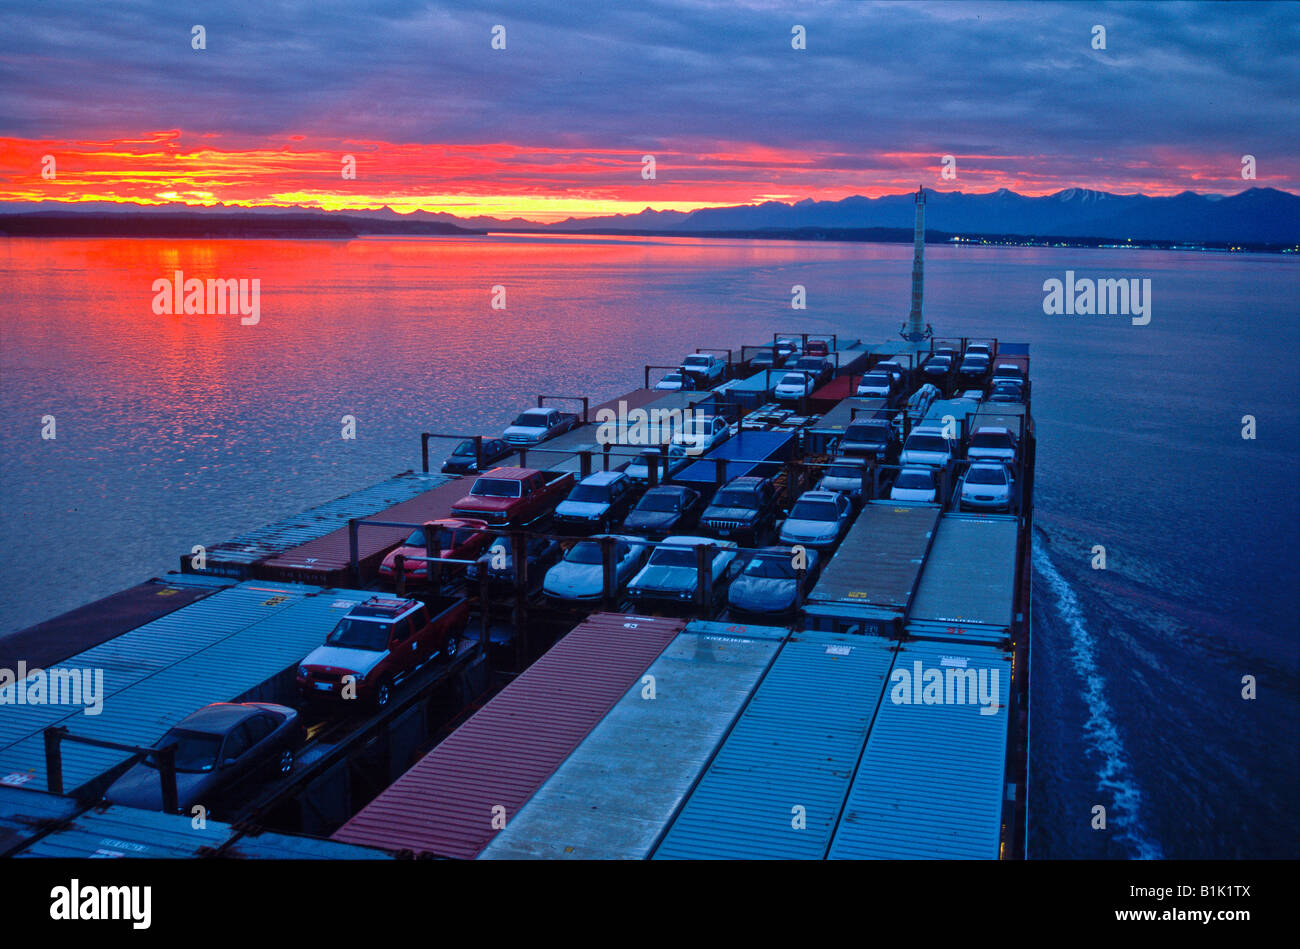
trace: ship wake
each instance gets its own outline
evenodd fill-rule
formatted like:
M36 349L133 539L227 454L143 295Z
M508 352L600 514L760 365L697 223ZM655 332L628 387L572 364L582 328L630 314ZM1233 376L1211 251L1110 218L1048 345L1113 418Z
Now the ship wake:
M1096 664L1094 640L1087 627L1082 609L1068 581L1058 572L1041 544L1034 544L1033 567L1050 588L1056 599L1057 611L1070 635L1071 643L1070 658L1082 686L1081 696L1089 712L1084 727L1084 736L1087 747L1101 761L1097 773L1097 789L1113 795L1113 807L1107 819L1123 830L1117 839L1125 842L1136 859L1161 859L1163 854L1160 844L1148 836L1140 816L1142 793L1130 769L1122 739L1114 723L1113 714L1106 697L1106 682Z

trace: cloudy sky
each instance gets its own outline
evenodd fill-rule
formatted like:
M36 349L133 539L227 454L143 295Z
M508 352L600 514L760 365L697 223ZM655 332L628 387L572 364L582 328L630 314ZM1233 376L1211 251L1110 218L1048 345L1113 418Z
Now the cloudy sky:
M38 3L3 0L0 39L0 202L79 200L416 208L548 220L575 215L901 192L923 183L944 190L1049 193L1069 186L1164 195L1190 190L1233 193L1255 184L1295 190L1300 166L1294 150L1300 119L1300 4L991 3L559 2L236 2L177 4L168 0ZM1242 155L1255 155L1257 181L1242 180ZM356 157L356 179L342 178L342 155ZM944 155L955 157L956 179L940 178ZM655 179L642 177L644 155L655 156ZM193 26L204 27L206 49L193 49ZM54 155L55 179L41 177L45 155ZM793 49L794 26L804 27L806 49ZM1105 49L1094 49L1094 26L1105 27ZM497 25L504 27L504 49L492 48Z

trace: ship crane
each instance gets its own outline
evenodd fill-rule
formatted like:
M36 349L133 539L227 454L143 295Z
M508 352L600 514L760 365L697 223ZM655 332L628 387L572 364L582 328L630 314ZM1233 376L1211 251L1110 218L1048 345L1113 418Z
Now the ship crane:
M919 185L915 197L916 212L915 217L914 248L911 305L907 321L903 324L900 334L907 341L917 343L933 336L932 326L922 321L925 195L923 187Z

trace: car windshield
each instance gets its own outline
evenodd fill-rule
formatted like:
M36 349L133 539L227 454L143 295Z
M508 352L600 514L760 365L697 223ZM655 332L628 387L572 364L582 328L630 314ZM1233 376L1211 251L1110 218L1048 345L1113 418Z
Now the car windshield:
M546 417L545 413L525 412L515 418L512 424L516 426L529 427L545 427L546 421Z
M372 651L384 651L387 647L391 627L390 623L344 617L326 639L327 645Z
M908 437L906 448L911 451L946 452L948 448L947 440L939 435L924 435L914 434Z
M153 746L159 749L175 742L177 746L174 761L176 771L186 773L200 773L212 771L215 766L223 736L183 729L172 729ZM144 764L157 768L157 756L149 755L144 760Z
M896 482L896 486L903 489L913 489L932 490L934 486L932 476L929 472L913 471L904 470L899 476Z
M746 576L759 578L774 579L794 579L795 573L790 556L783 555L757 555L751 559L744 572Z
M1006 448L1011 446L1010 435L1003 433L977 432L973 437L971 441L971 447Z
M963 363L963 364L969 367L986 367L988 363L988 357L979 355L967 356Z
M673 512L677 510L677 499L675 495L666 493L660 494L648 493L642 499L636 509L646 512Z
M833 502L824 500L800 500L794 505L789 517L794 520L825 521L834 521L838 515L837 507Z
M861 387L888 387L890 383L890 377L883 373L871 373L864 376L860 384Z
M571 563L594 565L602 563L600 543L589 541L583 541L574 545L566 555L565 559Z
M707 366L709 363L709 359L707 356L697 355L692 355L686 357L683 361L683 366Z
M781 385L797 386L802 387L805 383L805 376L799 373L787 373L782 377Z
M713 507L728 508L742 508L753 509L758 506L758 499L756 493L740 490L722 490L717 494L712 503Z
M480 478L475 481L470 494L478 496L512 498L519 497L521 492L521 482L516 480L496 478Z
M951 365L951 358L946 356L935 356L928 361L927 366L929 367L946 369Z
M669 567L696 567L696 555L693 547L661 547L656 548L649 561L649 565Z
M467 440L459 443L452 454L459 456L465 456L474 457L476 453L475 450L475 442L471 440ZM487 446L485 442L485 451Z
M608 501L609 495L609 487L600 485L580 484L570 492L568 500L578 502L603 503Z
M966 480L967 484L990 485L1005 485L1007 481L1005 470L1000 467L988 467L974 466L969 470Z
M827 477L838 479L849 479L860 480L863 469L862 466L845 465L832 465L827 472Z

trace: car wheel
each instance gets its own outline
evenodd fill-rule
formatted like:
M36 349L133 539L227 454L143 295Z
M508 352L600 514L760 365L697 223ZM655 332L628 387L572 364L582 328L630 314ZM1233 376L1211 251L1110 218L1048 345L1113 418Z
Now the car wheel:
M449 635L444 646L444 653L449 658L456 655L458 647L458 638L454 635Z
M292 771L294 764L294 752L287 748L283 750L278 763L278 770L281 775L289 775Z

